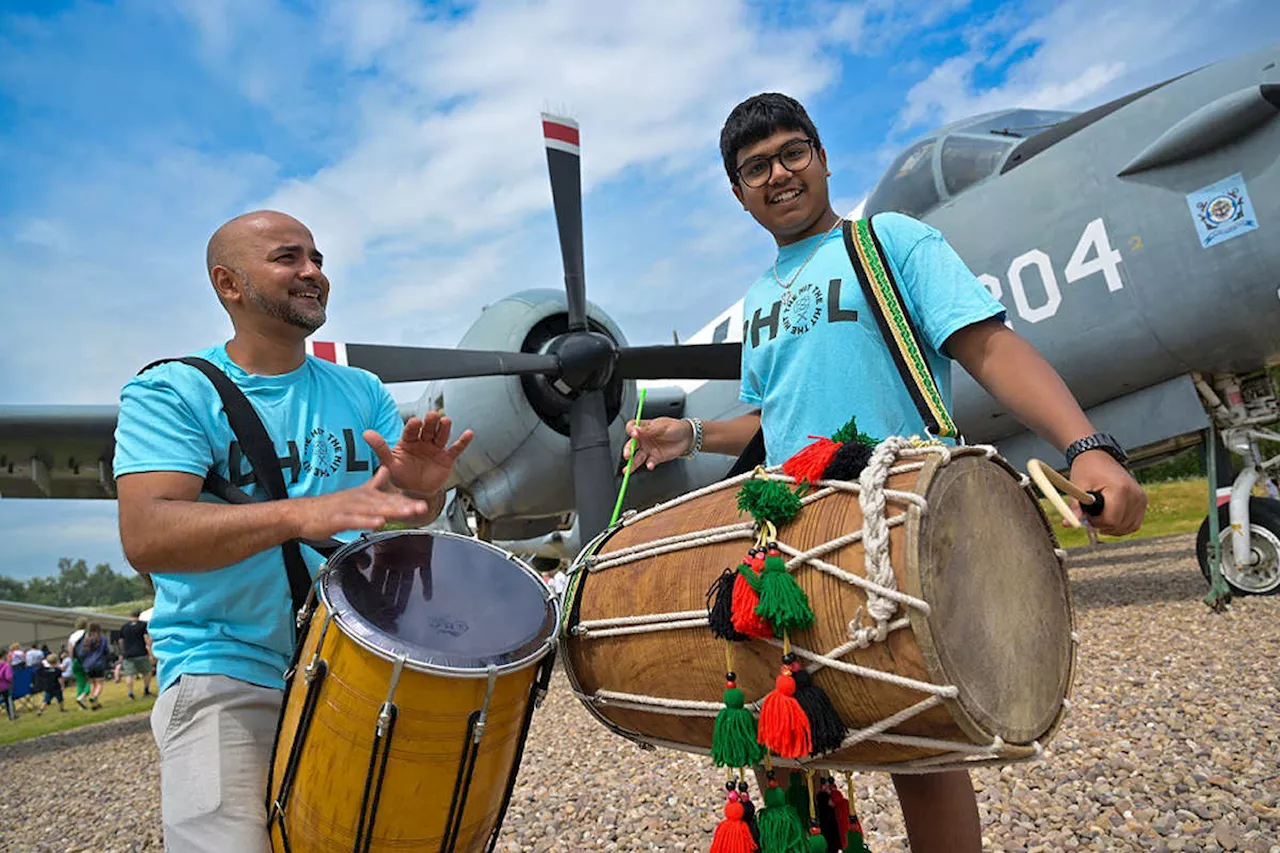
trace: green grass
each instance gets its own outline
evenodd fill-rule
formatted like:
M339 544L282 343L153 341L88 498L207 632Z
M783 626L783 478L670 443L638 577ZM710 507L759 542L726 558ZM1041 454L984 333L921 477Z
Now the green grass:
M1160 537L1169 535L1196 532L1207 514L1209 501L1207 479L1199 478L1150 484L1145 486L1148 496L1147 515L1139 532L1123 537L1099 536L1102 542L1127 541ZM1087 533L1082 529L1063 529L1059 515L1046 502L1042 501L1046 513L1054 524L1062 547L1070 548L1088 545Z
M122 602L114 604L96 606L92 608L97 611L118 616L131 616L134 610L144 611L153 606L153 598L145 598L132 601Z
M13 722L8 721L0 710L0 746L56 732L63 731L128 715L149 712L154 701L154 696L143 698L140 680L135 687L136 700L129 701L124 683L106 681L100 700L102 708L96 711L81 709L75 702L75 687L64 688L64 705L67 709L66 713L60 713L56 703L45 709L43 715L37 716L36 711L18 711L18 719ZM35 697L34 702L37 709L43 698L42 692ZM157 688L153 677L151 690Z

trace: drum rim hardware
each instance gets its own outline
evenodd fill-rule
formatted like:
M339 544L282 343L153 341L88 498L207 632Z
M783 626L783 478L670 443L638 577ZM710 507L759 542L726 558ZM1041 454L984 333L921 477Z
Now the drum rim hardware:
M556 648L561 620L560 600L541 580L535 571L517 556L476 538L448 531L414 529L389 531L363 535L332 554L326 564L330 568L316 578L320 598L329 612L341 625L345 636L358 646L376 657L394 664L401 655L405 658L404 666L412 671L451 677L476 679L489 677L488 666L494 666L498 676L519 672L539 662ZM437 664L417 659L410 652L400 653L378 646L367 635L373 631L387 641L396 642L397 638L379 630L358 617L341 590L329 588L335 572L332 568L340 559L380 540L406 535L420 535L460 541L485 549L513 564L536 583L542 594L544 603L551 606L552 613L551 630L543 642L521 658L501 664L492 664L485 667L460 667Z

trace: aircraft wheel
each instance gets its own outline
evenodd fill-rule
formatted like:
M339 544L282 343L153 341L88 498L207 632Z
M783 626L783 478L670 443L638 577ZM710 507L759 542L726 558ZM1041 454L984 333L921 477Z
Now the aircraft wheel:
M1251 566L1236 566L1233 558L1230 537L1229 509L1226 505L1219 507L1221 570L1223 576L1235 595L1272 595L1280 593L1280 502L1269 498L1252 497L1249 504L1249 512L1251 529L1250 544L1255 560ZM1209 522L1207 516L1200 528L1196 542L1196 554L1202 572L1208 581L1210 575L1207 551L1209 535Z

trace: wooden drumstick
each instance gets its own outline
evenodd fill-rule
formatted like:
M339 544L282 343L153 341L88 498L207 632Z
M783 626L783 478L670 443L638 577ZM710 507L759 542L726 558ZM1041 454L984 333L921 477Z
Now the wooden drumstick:
M1033 458L1027 461L1028 474L1045 497L1071 527L1079 528L1083 525L1059 494L1059 490L1077 500L1086 514L1096 516L1101 514L1105 504L1104 497L1100 492L1084 490L1041 461Z

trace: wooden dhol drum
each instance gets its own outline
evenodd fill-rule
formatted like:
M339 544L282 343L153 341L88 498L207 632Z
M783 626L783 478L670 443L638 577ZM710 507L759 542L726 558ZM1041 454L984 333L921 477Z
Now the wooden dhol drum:
M558 610L552 593L530 567L498 548L449 532L399 531L365 536L335 552L317 577L314 611L287 687L266 801L272 845L276 853L320 851L477 851L492 849L514 784L532 713L550 678Z
M1076 635L1063 555L1027 481L987 447L951 448L892 438L879 445L859 483L814 483L797 517L778 531L777 540L816 617L812 627L790 634L793 652L828 696L848 732L840 746L824 754L774 763L820 769L931 772L974 764L1011 762L1036 756L1063 718L1073 674ZM726 646L708 628L708 594L725 568L738 566L758 535L753 520L739 516L734 498L745 476L714 485L630 517L597 540L578 558L566 596L563 648L566 671L578 696L601 722L620 735L642 743L708 753L725 686ZM783 652L780 639L733 642L731 666L752 710L773 687ZM793 483L777 468L767 475Z

